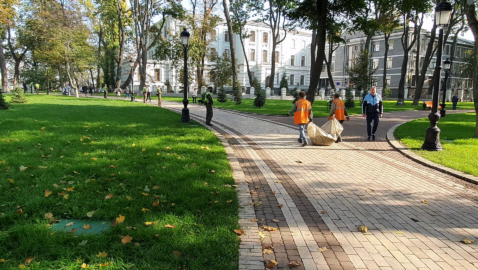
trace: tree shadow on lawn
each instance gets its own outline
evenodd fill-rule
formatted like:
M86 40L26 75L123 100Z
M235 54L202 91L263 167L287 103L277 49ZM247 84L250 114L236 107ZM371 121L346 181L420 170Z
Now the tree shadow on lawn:
M8 262L7 268L16 268L28 257L35 257L35 262L41 262L41 268L68 269L74 265L79 266L75 259L81 258L90 263L113 261L115 270L134 264L131 269L174 269L181 267L188 269L228 269L237 268L238 252L238 239L232 230L237 228L237 218L238 205L236 191L228 185L234 184L227 157L219 140L204 127L179 123L180 115L166 110L148 106L133 106L123 107L92 105L76 106L52 104L29 104L1 114L2 120L0 162L0 196L2 200L0 207L0 251ZM55 219L75 218L84 220L86 225L90 219L111 222L120 214L126 216L125 222L99 235L75 237L71 234L60 232L52 234L47 225L46 213L52 213ZM133 236L133 243L122 245L120 236ZM95 257L100 251L109 253L109 260ZM91 219L86 216L90 211L95 211ZM181 256L173 256L173 251L182 252ZM86 246L78 245L84 240L89 240ZM147 227L144 222L159 222ZM45 197L45 190L52 191L51 195ZM112 199L106 199L107 194L113 194ZM176 228L165 228L169 224Z

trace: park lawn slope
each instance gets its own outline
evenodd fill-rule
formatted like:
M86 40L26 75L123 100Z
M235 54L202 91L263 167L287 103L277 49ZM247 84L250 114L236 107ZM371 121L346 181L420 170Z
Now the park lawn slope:
M292 100L274 100L268 99L265 106L261 108L253 107L254 99L242 99L242 103L238 105L234 102L229 100L228 102L222 103L218 102L215 98L213 107L233 110L250 113L280 115L286 115L293 106ZM423 110L422 105L417 106L413 106L411 101L407 101L404 106L396 106L396 101L389 100L391 101L384 101L384 112L419 110ZM316 100L313 105L313 109L314 117L328 117L330 112L327 108L327 102L322 100ZM361 114L361 104L359 101L355 101L355 107L348 110L348 115L354 115ZM470 110L474 108L473 102L464 102L462 103L458 103L458 109L466 109ZM162 96L163 100L167 101L182 102L183 98L181 97L172 97ZM447 108L452 108L452 103L447 103ZM191 104L193 98L189 98L189 103Z
M238 201L231 170L224 148L216 136L198 123L180 124L180 115L161 108L126 101L58 96L28 95L28 104L11 104L11 110L0 111L0 258L6 261L0 264L0 269L17 269L30 257L35 258L29 267L33 269L79 269L83 263L94 270L109 262L109 269L237 269L239 240L233 230L238 228ZM124 221L98 234L77 234L92 232L96 229L94 225L89 229L81 228L73 234L68 227L64 227L67 232L54 231L49 224L53 220L48 217L50 212L54 220L77 219L81 226L98 221L108 225L122 214ZM126 236L133 237L131 242L123 244L122 239ZM107 253L106 257L96 256L101 252Z
M417 154L436 163L476 176L478 176L478 139L473 138L476 125L476 113L467 113L465 114L447 114L445 118L441 118L437 126L442 130L440 135L443 151L431 152L420 149L425 139L426 129L430 126L428 118L418 119L404 124L398 127L395 132L395 137Z

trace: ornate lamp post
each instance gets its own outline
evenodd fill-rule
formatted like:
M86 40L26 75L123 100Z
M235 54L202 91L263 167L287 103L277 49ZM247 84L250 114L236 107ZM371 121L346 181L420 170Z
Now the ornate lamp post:
M424 144L422 145L422 149L430 151L441 151L442 149L439 136L440 130L437 126L437 124L440 118L440 114L437 113L438 109L440 83L441 83L440 77L441 75L441 66L438 64L442 62L443 39L443 28L449 24L451 12L453 8L451 4L445 0L441 0L443 1L437 5L435 11L435 17L436 25L440 27L438 41L437 56L436 65L433 78L434 82L433 103L432 110L428 117L431 125L426 132L426 136Z
M445 71L445 73L444 84L442 88L443 94L443 99L440 112L441 117L445 117L446 115L446 108L445 110L446 104L445 105L446 100L447 84L447 82L451 65L451 62L448 57L443 63L443 67Z
M129 61L129 65L131 68L132 81L131 88L131 102L134 102L135 101L134 92L134 72L133 70L135 62L132 59Z
M184 28L180 35L181 37L182 44L184 48L184 89L183 91L184 97L183 101L184 107L182 110L182 115L181 122L184 123L189 123L190 121L189 109L187 108L188 102L189 104L188 97L188 76L187 59L188 59L187 55L189 43L190 35L190 33Z

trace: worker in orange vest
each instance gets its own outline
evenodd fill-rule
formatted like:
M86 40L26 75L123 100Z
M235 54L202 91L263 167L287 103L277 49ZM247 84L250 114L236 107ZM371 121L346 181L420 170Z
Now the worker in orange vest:
M330 113L329 120L336 119L342 124L345 120L349 121L350 119L346 110L345 106L343 102L339 97L340 97L338 93L334 93L334 98L331 103L331 109ZM340 135L339 136L336 141L337 143L342 141L342 139Z
M300 135L299 140L298 138L299 143L303 143L302 147L308 145L308 143L305 134L305 127L308 123L312 121L313 114L312 113L312 106L309 101L305 99L306 94L303 90L299 94L300 100L296 101L291 109L288 114L290 116L294 112L294 123L299 126Z

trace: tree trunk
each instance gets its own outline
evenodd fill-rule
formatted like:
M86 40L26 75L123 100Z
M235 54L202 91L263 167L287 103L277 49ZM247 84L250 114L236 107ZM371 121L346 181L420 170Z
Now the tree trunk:
M468 5L466 0L465 2L465 13L467 18L468 24L473 34L475 39L474 44L474 50L473 52L475 57L475 61L473 63L474 76L473 77L473 98L476 115L476 125L474 138L478 138L478 63L477 59L478 51L478 21L476 15L476 7L474 3L472 5Z
M317 39L317 30L313 29L315 30L312 30L311 47L310 53L311 57L310 75L313 71L313 67L315 66L316 57Z
M318 53L317 57L314 64L311 69L310 80L309 88L307 94L307 99L313 104L315 97L316 92L320 77L315 74L321 74L322 68L322 64L324 60L324 53ZM317 5L317 25L325 26L326 24L328 4L328 0L316 0ZM325 27L318 27L317 32L317 51L321 52L325 51L326 35L326 31Z
M247 73L249 81L250 86L252 86L252 82L253 80L252 75L250 69L249 62L247 54L245 50L244 42L242 38L240 38L241 45L243 50L244 57L246 65Z
M97 70L97 81L96 85L99 89L101 86L101 67L100 63L98 63ZM98 59L102 58L101 57L101 41L103 33L102 31L102 27L100 25L100 32L98 34L99 39L98 46Z
M324 54L324 58L326 65L327 73L328 75L329 83L332 89L335 91L336 88L335 85L333 77L331 70L331 64L332 54L333 52L331 50L332 44L333 43L329 43L329 48L328 59L326 58ZM328 41L330 42L330 40ZM325 55L325 52L324 53Z
M3 40L1 34L0 37L0 70L2 78L2 91L6 93L10 92L9 91L8 86L8 73L7 71L5 58L2 43L3 45Z
M277 43L274 37L275 33L274 35L274 33L275 31L272 32L273 39L272 37L272 44L271 63L271 71L270 78L269 82L265 82L268 83L272 93L273 93L274 86L275 70L275 52L277 45ZM267 73L266 76L267 78Z
M227 24L229 40L230 47L231 59L233 78L233 87L237 87L237 69L235 47L233 36L233 31L230 17L229 10L227 3L227 0L223 0L223 2L224 12Z
M384 61L383 74L383 89L382 94L383 94L385 89L388 87L387 82L387 67L388 61L389 43L390 33L384 33L385 41Z
M436 29L437 27L435 23L434 24L432 28L430 36L430 40L427 46L427 48L421 68L419 66L420 58L416 59L417 63L416 68L420 68L420 72L419 77L416 77L416 87L414 99L412 105L418 105L423 91L423 86L426 78L426 74L428 69L429 64L431 61L434 54L435 49L434 48L434 44L436 37Z
M70 88L70 92L72 88L73 89L75 90L75 97L78 98L79 98L79 95L78 90L74 85L72 77L70 71L70 67L68 61L66 64L66 69L69 82Z
M91 68L89 69L90 73L92 82L93 90L95 87L95 85L93 73Z
M121 2L117 0L117 6L116 4L117 10L118 21L119 49L117 65L117 78L115 86L115 88L120 88L121 86L122 69L125 47L126 34L124 28L122 17L123 13L122 11Z

